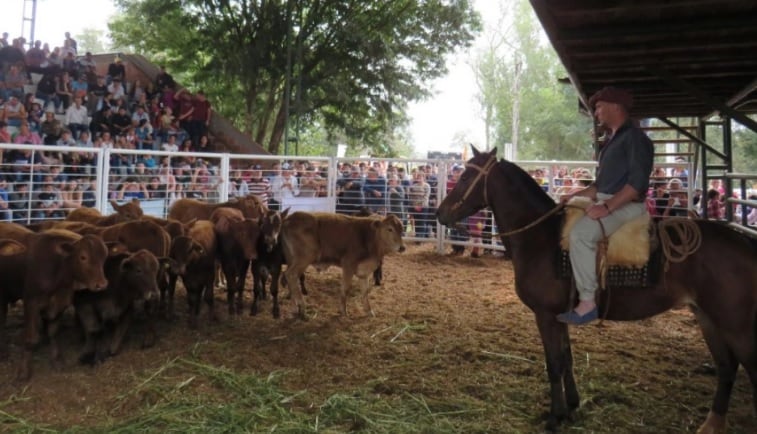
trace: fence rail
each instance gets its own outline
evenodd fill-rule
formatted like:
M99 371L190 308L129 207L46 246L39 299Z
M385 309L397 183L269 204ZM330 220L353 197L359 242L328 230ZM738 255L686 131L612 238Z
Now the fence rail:
M378 214L394 213L405 223L408 240L434 245L441 252L455 246L501 251L505 249L498 240L496 224L488 211L483 211L465 220L455 229L440 226L435 219L435 209L447 194L448 181L464 164L460 161L449 160L364 158L362 167L352 158L276 156L178 152L36 145L0 144L0 180L0 211L0 219L29 223L43 219L64 218L69 210L82 206L94 208L105 214L112 212L111 203L138 199L147 214L163 217L176 199L187 197L217 202L252 193L258 194L273 208L335 212L353 214L365 207ZM591 161L519 161L519 165L530 172L554 199L591 183L596 163ZM661 163L655 165L664 170L685 169L684 173L692 173L691 164ZM682 196L694 198L693 184L684 177ZM676 207L684 212L694 208L693 200L686 200ZM743 197L732 202L745 208L755 204ZM757 175L733 174L743 184ZM655 181L668 182L672 176Z

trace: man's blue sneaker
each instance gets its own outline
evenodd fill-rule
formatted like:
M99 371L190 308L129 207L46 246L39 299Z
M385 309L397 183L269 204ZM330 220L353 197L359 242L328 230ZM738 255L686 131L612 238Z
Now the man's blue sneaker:
M596 306L594 309L588 312L583 316L579 314L573 310L557 315L557 320L561 322L573 325L584 325L598 319L598 309Z

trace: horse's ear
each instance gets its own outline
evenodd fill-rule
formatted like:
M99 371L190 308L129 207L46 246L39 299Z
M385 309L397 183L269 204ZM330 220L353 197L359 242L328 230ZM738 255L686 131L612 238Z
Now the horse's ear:
M497 146L493 147L489 154L490 157L496 157L497 151Z
M480 151L472 144L470 144L472 152L474 157L478 157L476 156L480 155Z

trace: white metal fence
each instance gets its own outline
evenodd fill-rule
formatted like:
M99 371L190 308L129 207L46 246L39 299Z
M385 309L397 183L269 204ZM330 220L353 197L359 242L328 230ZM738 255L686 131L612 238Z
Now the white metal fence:
M461 170L463 162L448 160L403 159L362 159L315 157L293 157L94 148L1 144L0 152L0 220L28 223L44 219L63 219L69 210L80 207L92 207L106 214L112 212L111 201L139 200L146 214L164 217L174 200L187 197L220 203L234 197L257 193L272 208L334 212L356 214L364 208L379 214L395 213L404 223L409 241L434 245L441 253L451 246L468 247L474 252L484 250L503 250L497 236L497 228L490 213L485 210L467 219L455 230L437 224L434 212ZM559 162L523 161L518 164L530 173L554 199L592 181L596 163L584 161ZM656 165L666 175L658 182L668 182L692 171L689 163L665 163ZM693 185L684 176L682 198L675 206L685 211L694 208Z

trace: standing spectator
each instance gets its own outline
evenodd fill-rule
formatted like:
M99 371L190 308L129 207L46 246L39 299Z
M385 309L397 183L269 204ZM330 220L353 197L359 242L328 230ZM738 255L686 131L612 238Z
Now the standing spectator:
M82 97L76 96L72 105L67 108L65 122L68 128L73 134L74 138L78 138L81 132L89 130L87 109L83 104Z
M65 32L64 37L65 35L64 45L67 45L69 50L71 50L75 56L78 52L78 45L76 40L71 37L69 32Z
M350 171L337 181L337 186L339 190L339 200L337 204L337 212L349 215L356 215L364 205L363 180L358 166L345 166L345 169L350 169Z
M250 192L249 187L247 183L243 178L240 170L233 171L231 179L229 181L228 191L229 197L235 197L239 198L247 196Z
M446 192L449 193L456 185L462 173L462 166L458 165L454 165L451 170L451 174L446 184ZM450 229L450 239L453 241L467 241L467 238L457 226ZM461 245L452 245L452 255L461 255L465 252L465 247ZM469 223L467 218L460 221L459 224L465 226Z
M374 213L385 213L388 205L386 195L387 186L385 178L380 177L376 167L371 167L367 169L367 175L363 185L363 189L365 200L365 205Z
M158 90L162 90L166 87L173 88L175 87L175 82L173 78L166 70L164 65L160 65L160 70L156 77L155 86Z
M431 188L425 179L425 173L419 170L414 174L413 183L407 188L407 194L409 205L409 213L412 218L416 237L428 237L430 234L429 223L430 219L429 204L429 200L431 192Z
M303 174L298 181L300 185L300 190L299 197L318 197L325 186L325 182L317 173L315 167L309 167L304 170Z
M71 105L73 94L73 90L70 76L68 72L63 72L59 78L57 82L56 89L56 98L59 104L55 111L61 113L65 113L66 109Z
M262 167L259 165L254 165L250 173L250 179L247 183L249 194L252 194L258 197L264 205L268 206L271 195L271 186L268 180L263 177Z
M192 139L193 143L198 144L202 136L207 137L212 111L210 103L201 89L193 98L192 102L194 110L193 110L191 118L191 124L189 132Z
M723 204L720 199L721 193L717 189L713 188L707 191L707 219L722 220L724 217L724 208Z
M193 105L192 95L187 92L186 89L181 89L176 93L176 97L179 98L179 108L177 116L180 127L191 135L192 129L192 116L194 112L194 103Z
M293 174L291 168L288 163L282 166L282 171L280 175L274 177L271 183L271 190L273 194L273 197L270 201L271 205L271 209L280 210L284 200L293 198L299 195L299 187L297 178Z
M137 79L132 84L128 92L129 101L133 103L138 101L142 98L146 98L146 93L144 85L142 84L141 80Z
M36 72L46 60L46 56L44 52L41 47L41 40L36 40L33 47L29 49L26 53L26 64L28 68Z
M89 77L90 75L95 73L96 69L96 64L92 56L92 52L86 52L84 57L78 60L80 74L82 74L86 77Z
M405 189L401 184L398 175L393 172L388 173L387 184L387 193L389 197L389 213L397 216L402 222L404 228L406 227L407 219L405 211Z
M0 38L0 47L9 47L10 45L10 41L9 43L8 38L9 34L7 32L3 32L2 34L2 38Z

